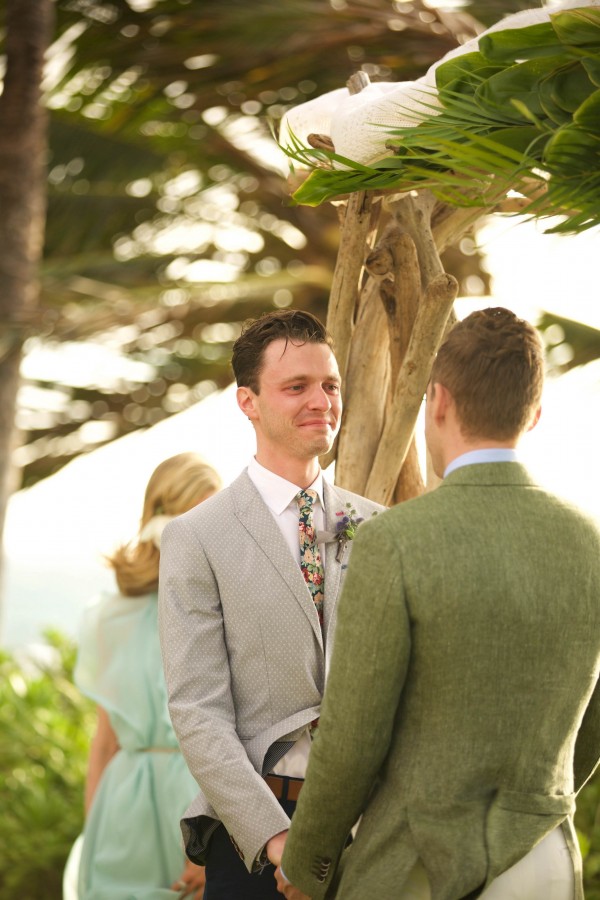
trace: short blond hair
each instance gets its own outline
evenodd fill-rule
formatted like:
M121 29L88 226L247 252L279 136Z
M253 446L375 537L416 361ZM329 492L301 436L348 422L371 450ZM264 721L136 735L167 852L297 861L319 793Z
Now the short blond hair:
M146 488L139 532L156 515L178 516L188 511L221 489L221 480L217 472L197 453L188 452L176 455L162 462L153 472ZM157 590L160 552L152 541L142 541L138 540L120 546L108 560L114 571L119 590L126 596L137 596Z

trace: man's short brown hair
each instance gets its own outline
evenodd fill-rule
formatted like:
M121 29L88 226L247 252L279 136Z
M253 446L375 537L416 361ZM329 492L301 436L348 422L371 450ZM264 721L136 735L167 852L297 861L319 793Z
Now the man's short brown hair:
M520 319L509 310L498 307L472 313L454 326L439 351L432 368L431 383L443 384L453 397L464 437L510 440L527 431L540 404L544 378L544 358L542 342L536 329L527 321Z
M266 313L257 319L245 323L240 336L233 345L232 366L238 387L248 387L257 394L259 393L259 379L266 347L275 340L284 339L286 343L290 341L295 344L312 343L323 343L333 348L332 339L319 319L310 313L298 310L284 310Z

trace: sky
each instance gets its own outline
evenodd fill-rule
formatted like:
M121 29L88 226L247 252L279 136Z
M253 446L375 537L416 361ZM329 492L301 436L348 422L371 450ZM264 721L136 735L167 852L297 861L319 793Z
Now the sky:
M242 470L255 449L252 428L236 407L234 390L229 388L144 431L138 431L81 456L54 475L12 497L9 505L5 538L6 569L4 589L5 600L0 642L11 649L39 641L42 629L49 625L75 637L83 606L101 591L112 590L112 575L101 558L136 533L145 484L154 467L167 456L189 450L198 451L219 470L226 485ZM459 318L476 308L502 304L534 322L543 308L600 327L600 309L597 284L597 234L563 237L545 235L536 223L516 224L514 219L496 218L478 236L492 277L493 296L457 300ZM600 455L600 360L546 381L541 422L521 443L521 456L541 483L600 518L600 482L596 465Z

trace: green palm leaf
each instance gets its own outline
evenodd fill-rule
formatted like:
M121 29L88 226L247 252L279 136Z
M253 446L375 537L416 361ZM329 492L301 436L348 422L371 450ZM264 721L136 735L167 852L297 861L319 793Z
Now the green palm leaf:
M547 24L495 32L481 39L479 52L458 56L440 66L435 74L441 107L413 126L387 130L390 136L386 145L395 155L367 167L322 151L317 159L297 145L287 151L297 159L316 166L329 159L338 169L317 168L293 196L296 202L314 205L353 190L370 189L402 191L427 187L441 199L454 205L490 207L510 189L527 193L533 185L538 187L525 211L536 218L563 215L564 221L552 230L572 233L600 224L600 162L600 94L597 83L600 77L600 8L588 8L556 13Z
M564 47L552 26L547 23L528 26L518 29L509 29L482 36L479 42L480 50L486 59L498 62L511 62L518 58L526 60L558 54L564 52Z

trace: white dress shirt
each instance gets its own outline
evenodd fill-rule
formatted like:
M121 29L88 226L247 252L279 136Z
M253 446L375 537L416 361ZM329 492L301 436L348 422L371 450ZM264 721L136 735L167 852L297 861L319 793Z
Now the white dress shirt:
M299 509L296 498L300 490L298 486L275 474L258 463L253 457L248 466L248 475L272 514L286 541L294 558L300 566L299 518ZM317 534L324 529L325 523L323 489L323 475L320 470L317 479L308 487L317 493L317 500L313 507L313 520Z
M252 458L248 467L248 474L274 518L294 558L300 567L299 510L296 498L300 488L296 485L268 470ZM311 743L308 727L295 744L277 763L272 770L273 774L301 779L305 775ZM309 487L318 494L313 507L313 521L317 533L324 528L325 520L323 490L323 476L320 470L317 478ZM321 558L324 568L324 553Z

